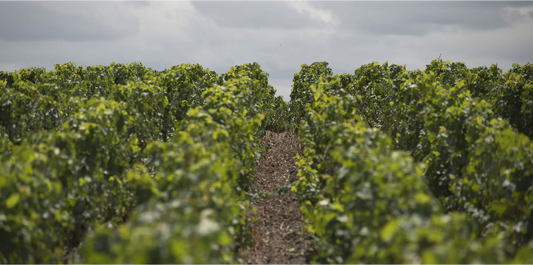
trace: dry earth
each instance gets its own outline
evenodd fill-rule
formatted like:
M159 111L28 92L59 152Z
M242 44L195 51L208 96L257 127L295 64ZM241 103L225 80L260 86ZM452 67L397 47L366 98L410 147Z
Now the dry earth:
M313 251L313 236L304 228L307 224L300 210L300 205L293 192L289 192L277 196L273 195L265 199L258 198L251 200L251 206L256 208L256 212L249 210L246 218L251 221L255 216L259 220L252 224L253 232L256 243L253 247L243 252L243 256L248 264L263 264L268 263L281 264L298 263L296 264L309 263L309 253ZM256 183L253 190L259 190L265 193L269 193L275 188L284 186L289 182L299 180L297 175L298 169L294 156L302 151L303 147L298 136L292 132L275 133L268 131L262 140L262 144L270 144L271 148L263 156L259 163L256 174Z

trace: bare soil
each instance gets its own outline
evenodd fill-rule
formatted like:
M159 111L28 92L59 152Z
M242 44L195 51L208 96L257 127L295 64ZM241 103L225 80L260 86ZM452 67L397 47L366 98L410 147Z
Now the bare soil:
M254 237L256 244L242 253L245 260L248 264L264 264L269 263L280 264L309 263L309 253L313 251L314 240L311 233L304 228L307 224L300 210L300 205L293 191L277 196L273 195L265 199L256 198L251 201L251 206L256 208L256 212L250 209L247 213L247 218L250 222L255 216L259 219L252 224ZM256 183L253 189L260 190L265 193L269 193L274 189L284 186L289 182L299 180L297 175L298 169L294 156L302 151L303 147L298 136L292 132L275 133L268 131L262 140L262 144L270 144L271 148L263 156L259 163L256 174Z

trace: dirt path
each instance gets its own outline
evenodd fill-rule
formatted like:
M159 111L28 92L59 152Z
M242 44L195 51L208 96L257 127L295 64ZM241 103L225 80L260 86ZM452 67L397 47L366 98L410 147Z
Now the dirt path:
M257 207L256 213L251 210L247 212L247 219L252 220L255 216L259 220L253 224L254 236L257 244L242 254L248 264L256 264L273 263L277 264L300 263L308 263L308 253L313 250L313 239L311 235L305 228L304 218L300 210L300 205L293 192L289 191L278 196L273 195L265 199L257 198L251 201L251 206ZM261 141L265 144L271 143L271 148L263 156L257 168L255 190L259 190L265 193L269 193L274 190L298 179L296 161L293 157L303 148L298 136L290 132L276 134L269 131Z

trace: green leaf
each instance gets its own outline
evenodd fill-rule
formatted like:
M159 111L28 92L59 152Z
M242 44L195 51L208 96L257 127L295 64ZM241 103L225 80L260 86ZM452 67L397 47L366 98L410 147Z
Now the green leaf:
M399 227L398 220L393 220L385 225L381 232L381 238L385 241L389 241L393 236L396 231Z
M6 205L8 209L10 209L14 207L19 202L20 196L18 193L14 193L16 194L12 194L6 201Z
M428 250L427 250L422 253L422 259L423 263L428 264L434 264L439 263L437 257L436 258L435 254Z

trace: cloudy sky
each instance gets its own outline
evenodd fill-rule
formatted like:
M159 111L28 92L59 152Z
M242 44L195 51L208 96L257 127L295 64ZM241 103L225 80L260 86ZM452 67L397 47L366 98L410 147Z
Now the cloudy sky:
M417 2L305 1L215 1L182 1L132 2L128 1L98 2L47 2L8 2L0 0L0 70L9 71L30 67L45 67L51 70L56 63L74 62L78 65L107 65L114 61L120 63L141 62L146 66L159 71L183 63L198 63L221 74L238 64L258 62L269 75L270 82L285 99L289 100L293 74L300 70L300 65L326 60L335 73L353 73L359 66L375 61L406 65L408 70L421 69L440 56L445 60L465 62L469 68L496 63L505 71L514 63L533 62L533 2L489 2L469 1L441 2L421 1Z

